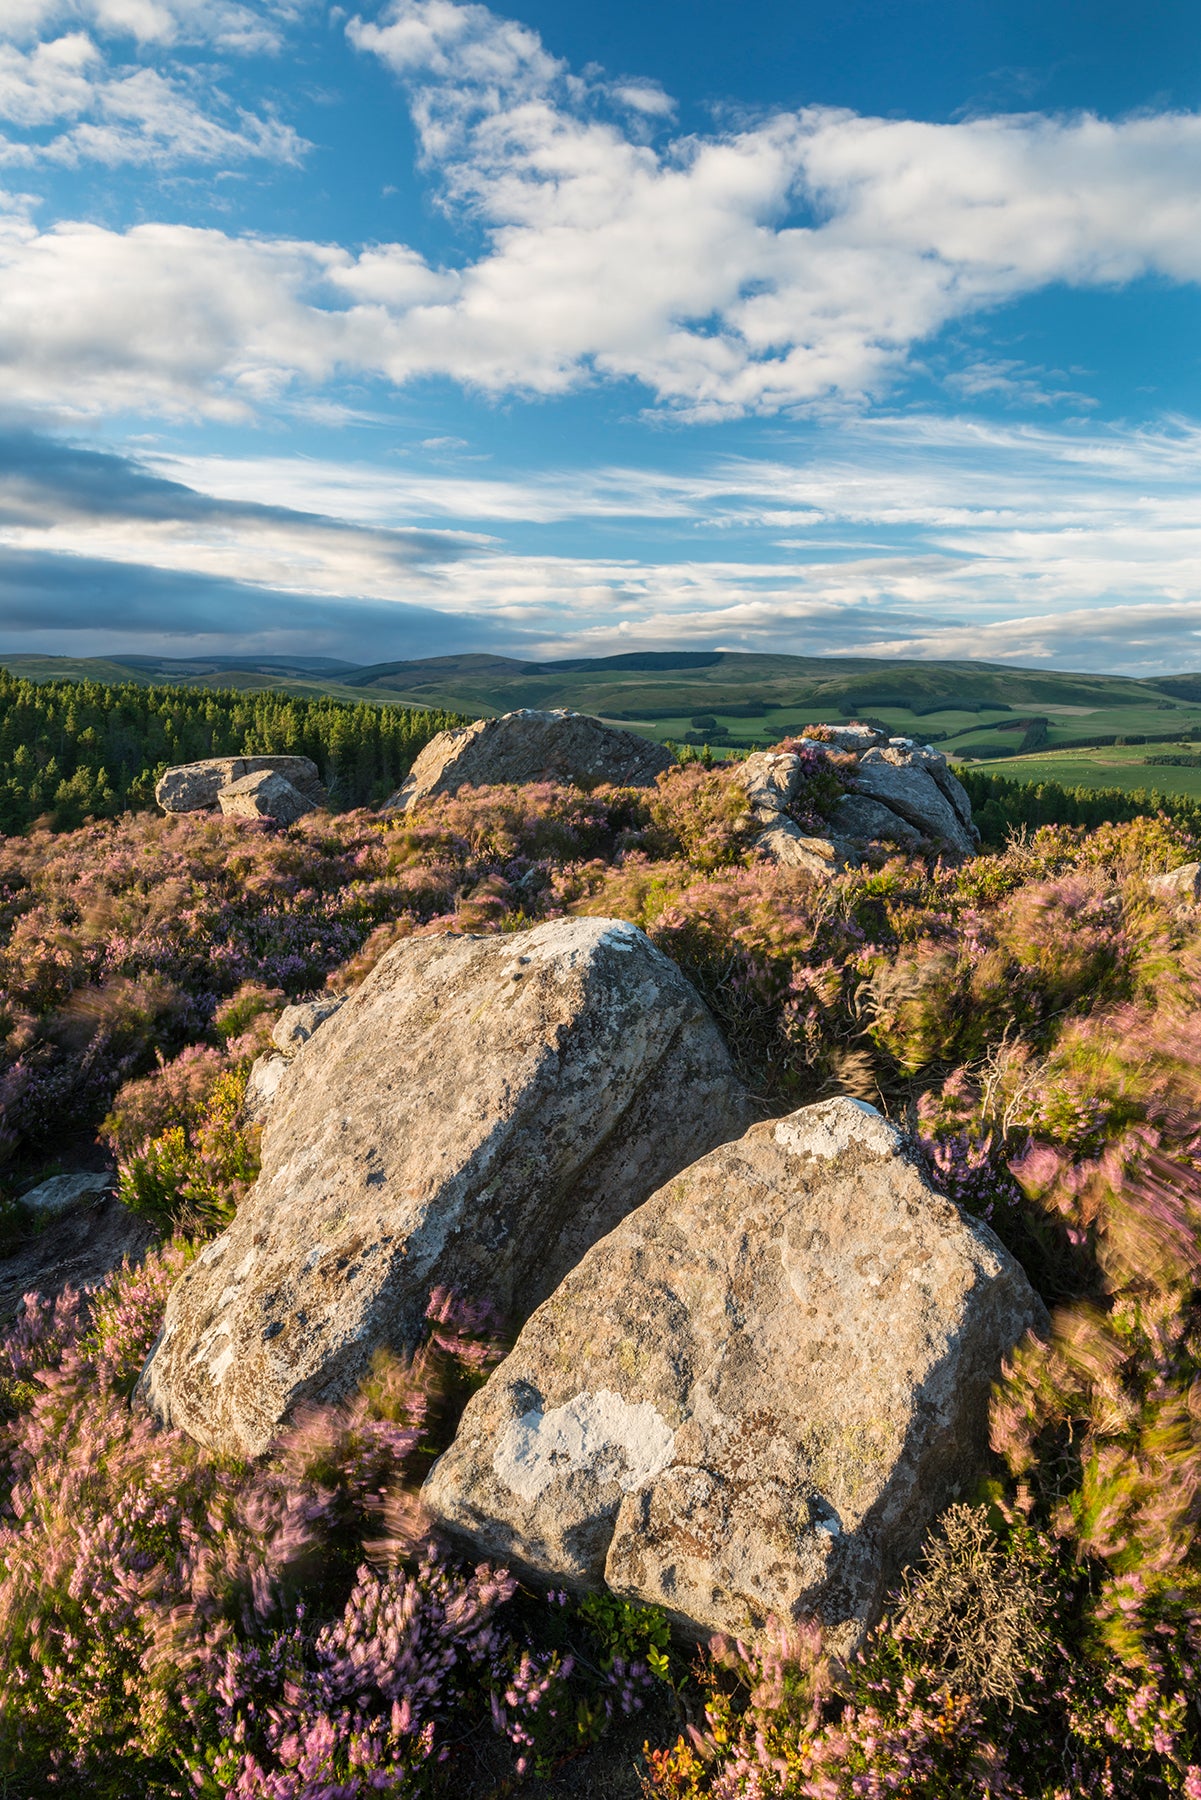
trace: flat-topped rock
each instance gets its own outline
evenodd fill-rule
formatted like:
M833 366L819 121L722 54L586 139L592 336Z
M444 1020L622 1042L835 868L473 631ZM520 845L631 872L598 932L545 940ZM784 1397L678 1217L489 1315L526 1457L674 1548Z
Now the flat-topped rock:
M423 936L396 945L277 1075L278 1088L266 1114L261 1177L229 1228L204 1249L171 1293L162 1334L143 1375L142 1392L161 1418L220 1450L251 1455L265 1450L298 1401L335 1401L355 1387L380 1344L402 1349L417 1339L431 1288L449 1286L519 1324L608 1229L695 1155L744 1130L753 1112L709 1013L685 977L636 927L614 920L560 919L517 934Z
M167 813L182 813L217 809L219 792L249 775L267 771L279 774L313 806L322 806L328 802L316 765L307 757L294 754L212 758L168 769L159 779L155 791L156 802Z
M754 1127L679 1173L591 1249L523 1329L511 1353L467 1407L454 1442L429 1476L423 1496L434 1517L458 1544L547 1585L599 1591L665 1607L680 1629L700 1639L717 1629L745 1639L764 1634L770 1620L820 1619L829 1646L845 1655L879 1612L888 1589L946 1503L972 1490L986 1453L988 1396L1006 1355L1029 1328L1046 1328L1045 1312L1018 1265L987 1227L932 1190L900 1134L870 1106L842 1097Z
M521 710L438 734L418 756L407 779L381 810L386 812L403 811L439 794L453 794L465 786L520 784L548 780L589 788L600 785L649 786L674 763L671 755L658 744L590 716L564 710L547 711Z

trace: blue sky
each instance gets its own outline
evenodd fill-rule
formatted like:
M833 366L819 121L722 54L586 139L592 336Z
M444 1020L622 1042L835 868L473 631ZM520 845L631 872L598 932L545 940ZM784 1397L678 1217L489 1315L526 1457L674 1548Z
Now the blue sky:
M949 656L1137 673L1201 668L1201 28L1193 5L1102 0L849 0L837 7L780 0L612 0L602 9L523 0L511 12L436 0L332 8L313 0L0 0L0 650L331 655L366 661L480 648L539 658L675 647Z

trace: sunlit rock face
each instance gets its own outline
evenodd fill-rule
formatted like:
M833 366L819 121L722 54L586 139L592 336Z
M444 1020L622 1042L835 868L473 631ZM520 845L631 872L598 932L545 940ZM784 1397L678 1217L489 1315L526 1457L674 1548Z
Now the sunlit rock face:
M687 979L638 929L621 921L565 918L517 934L429 936L395 945L356 992L301 1045L280 1077L266 1117L261 1177L230 1227L204 1249L170 1296L163 1332L143 1374L142 1393L161 1417L222 1451L263 1452L298 1400L336 1401L356 1385L380 1344L401 1348L417 1340L431 1288L448 1286L519 1324L590 1247L673 1172L748 1125L753 1112L713 1021Z
M548 780L589 788L601 785L648 786L675 761L669 751L636 733L607 725L593 717L564 710L547 711L521 710L438 734L421 752L406 780L382 809L386 812L407 810L425 800L472 786L519 784Z
M510 1354L468 1405L454 1443L436 1466L423 1492L433 1516L464 1546L549 1585L600 1590L665 1607L683 1631L702 1638L716 1630L754 1639L770 1622L818 1617L831 1647L847 1652L880 1611L888 1586L945 1504L972 1489L985 1451L988 1396L1006 1355L1029 1328L1046 1328L1045 1312L1022 1272L989 1229L931 1190L901 1135L869 1105L841 1097L753 1127L678 1174L594 1246L526 1325Z

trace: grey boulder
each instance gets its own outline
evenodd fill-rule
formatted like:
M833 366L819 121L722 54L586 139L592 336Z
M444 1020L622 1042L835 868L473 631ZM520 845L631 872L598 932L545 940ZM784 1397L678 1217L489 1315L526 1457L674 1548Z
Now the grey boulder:
M229 1228L205 1248L176 1286L140 1389L160 1417L221 1451L263 1452L299 1400L335 1401L356 1386L380 1344L402 1348L416 1341L431 1288L448 1286L520 1323L597 1240L675 1171L746 1127L753 1113L711 1018L686 978L636 927L615 920L563 919L516 934L430 936L398 943L293 1060L266 1117L260 1179Z
M403 811L437 795L452 794L465 786L520 784L548 780L589 788L602 784L652 787L658 775L673 765L673 757L658 744L589 716L565 710L545 711L521 710L438 734L418 756L407 779L381 810L385 812Z
M217 798L221 813L226 817L264 819L280 825L290 825L306 814L316 810L315 802L305 796L279 772L267 770L250 773L229 784L218 792Z
M1192 862L1151 878L1148 884L1151 891L1164 898L1184 900L1191 903L1201 900L1201 862Z
M977 841L973 829L964 823L957 809L935 776L928 760L934 753L909 751L892 747L871 749L860 758L855 777L858 790L919 830L923 836L944 846L953 855L964 858L974 853Z
M168 769L158 780L155 791L156 802L167 813L182 813L217 809L220 791L249 775L265 771L277 772L314 806L326 805L326 797L316 765L307 757L294 754L212 758Z
M914 848L923 843L923 832L890 808L864 794L849 794L842 798L834 811L833 829L841 835L862 842L881 841L894 843L907 848Z
M973 1486L985 1457L988 1397L1004 1358L1028 1329L1046 1329L1045 1311L1019 1267L988 1228L931 1190L900 1134L868 1105L842 1097L757 1126L685 1169L595 1245L523 1329L511 1353L467 1406L454 1443L435 1466L422 1493L433 1519L471 1554L501 1559L533 1581L662 1605L687 1635L762 1636L772 1616L786 1624L816 1616L834 1650L844 1654L859 1640L938 1512Z

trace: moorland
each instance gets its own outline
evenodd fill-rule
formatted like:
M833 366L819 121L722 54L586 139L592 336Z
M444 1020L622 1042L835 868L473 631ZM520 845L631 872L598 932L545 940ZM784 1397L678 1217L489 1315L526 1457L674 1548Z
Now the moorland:
M140 682L146 731L166 734L128 804L43 811L0 841L0 1221L10 1250L40 1230L23 1197L46 1175L80 1164L112 1166L123 1201L156 1227L158 1247L92 1295L31 1302L0 1342L0 1768L13 1795L298 1800L570 1794L604 1800L839 1800L893 1794L942 1800L1201 1797L1201 1554L1201 927L1196 910L1154 890L1155 875L1201 855L1195 809L1029 789L966 769L979 813L996 806L986 852L960 866L881 852L824 884L756 859L748 850L746 801L729 768L694 754L649 789L479 788L389 819L362 805L311 814L287 829L206 815L162 817L140 798L165 750L214 743L221 732L307 729L324 775L337 753L382 783L377 733L407 715L409 759L436 723L401 705L340 710L332 699L213 692ZM841 1663L804 1629L752 1646L675 1643L656 1609L533 1591L422 1536L414 1497L465 1400L504 1351L504 1328L472 1311L471 1295L435 1297L416 1358L382 1357L349 1403L312 1411L255 1463L219 1456L152 1422L129 1398L178 1274L235 1212L258 1169L258 1132L241 1108L250 1067L286 1001L356 988L393 944L417 933L517 931L541 919L593 915L631 920L695 983L765 1115L840 1092L869 1100L904 1125L932 1185L997 1231L1049 1307L1052 1332L1006 1368L991 1403L991 1456L980 1483L945 1515L859 1654ZM93 689L9 683L34 768L92 731Z

